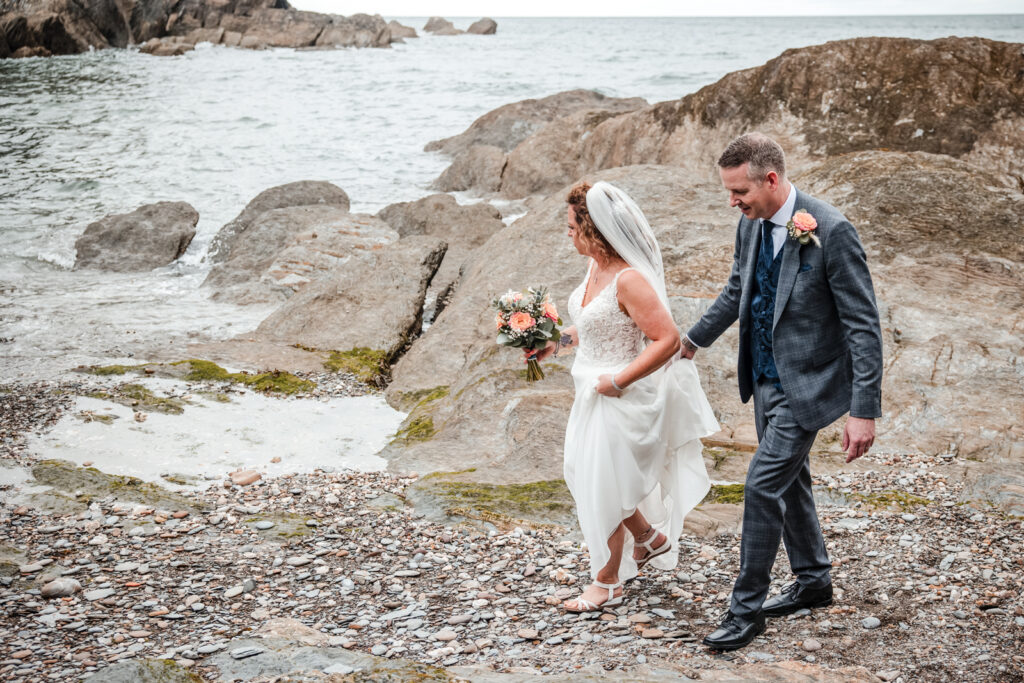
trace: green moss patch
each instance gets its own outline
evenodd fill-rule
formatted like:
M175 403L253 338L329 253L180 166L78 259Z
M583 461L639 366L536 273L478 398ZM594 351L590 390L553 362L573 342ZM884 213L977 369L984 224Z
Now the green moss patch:
M854 492L846 495L851 499L859 501L871 507L879 509L895 507L905 511L920 506L928 505L931 501L926 498L902 491L886 490L881 492L863 493Z
M454 516L488 522L502 528L510 528L517 525L544 524L568 525L572 522L574 511L574 501L563 480L540 481L522 484L495 484L454 480L449 477L462 473L440 473L422 478L411 487L409 492L418 508L423 503L435 502L447 516Z
M138 384L126 383L108 390L95 391L85 395L89 397L116 402L140 411L151 412L159 412L169 414L181 414L184 410L185 401L174 398L158 396L144 386ZM103 416L93 415L94 419L103 419Z
M411 443L426 441L434 437L437 432L433 419L434 403L439 400L449 396L450 391L446 384L435 388L406 393L400 397L400 402L405 403L416 401L409 414L394 436L392 443L407 445Z
M702 502L707 503L739 504L744 500L744 484L729 484L727 485L712 485L711 489Z
M115 497L119 499L134 501L157 508L172 510L188 510L193 511L202 509L194 500L137 478L123 475L112 475L91 467L80 467L70 462L62 460L43 460L32 466L32 474L38 483L50 486L59 491L77 494L77 502L86 503L95 498Z
M331 351L329 357L324 363L324 367L333 372L345 372L354 375L362 381L368 384L379 387L385 386L390 378L390 366L387 352L366 347L358 347L345 351Z
M297 393L311 391L315 386L314 382L302 379L291 373L276 370L257 374L251 374L246 372L230 373L225 369L210 361L195 359L172 362L171 366L187 366L188 371L183 378L189 381L217 381L237 383L244 385L256 390L268 393L280 393L289 395Z

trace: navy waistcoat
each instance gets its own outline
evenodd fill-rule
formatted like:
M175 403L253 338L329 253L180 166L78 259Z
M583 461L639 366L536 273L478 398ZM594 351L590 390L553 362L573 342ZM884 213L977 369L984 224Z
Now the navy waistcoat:
M762 227L762 235L751 300L751 339L752 369L755 382L762 380L773 381L780 390L778 373L773 354L773 330L774 312L777 288L784 249L780 249L777 256L773 256L773 242L770 229L766 222Z

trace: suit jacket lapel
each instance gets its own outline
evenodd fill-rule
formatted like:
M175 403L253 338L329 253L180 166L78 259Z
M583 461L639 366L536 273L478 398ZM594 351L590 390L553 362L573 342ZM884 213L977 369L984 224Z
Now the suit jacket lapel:
M794 286L800 263L800 254L801 244L787 235L783 249L783 256L777 288L773 322L773 329L778 322ZM794 211L801 209L802 197L798 190Z
M741 317L749 317L749 311L751 294L758 256L758 247L760 239L758 232L760 228L759 221L747 219L747 228L750 242L746 246L746 259L742 264L743 269L742 276L742 289L740 313Z

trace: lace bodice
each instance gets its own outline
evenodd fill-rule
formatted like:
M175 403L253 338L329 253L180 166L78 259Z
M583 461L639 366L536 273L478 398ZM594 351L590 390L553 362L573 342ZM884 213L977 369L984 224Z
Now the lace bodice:
M646 338L634 321L620 309L617 297L617 283L624 269L583 308L582 304L592 267L592 262L583 281L571 294L568 301L568 310L577 330L579 341L577 360L600 366L622 366L632 361L646 346Z

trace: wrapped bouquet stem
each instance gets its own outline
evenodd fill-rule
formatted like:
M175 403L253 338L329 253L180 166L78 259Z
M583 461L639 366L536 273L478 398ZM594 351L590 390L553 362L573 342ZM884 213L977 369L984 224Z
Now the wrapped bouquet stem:
M551 302L545 287L527 289L525 293L510 290L493 301L493 307L497 309L496 324L498 331L497 344L510 347L531 350L542 350L549 341L558 341L561 335L559 328L562 322L558 315L556 307ZM530 358L527 363L526 380L534 381L544 378L543 371L538 361Z

